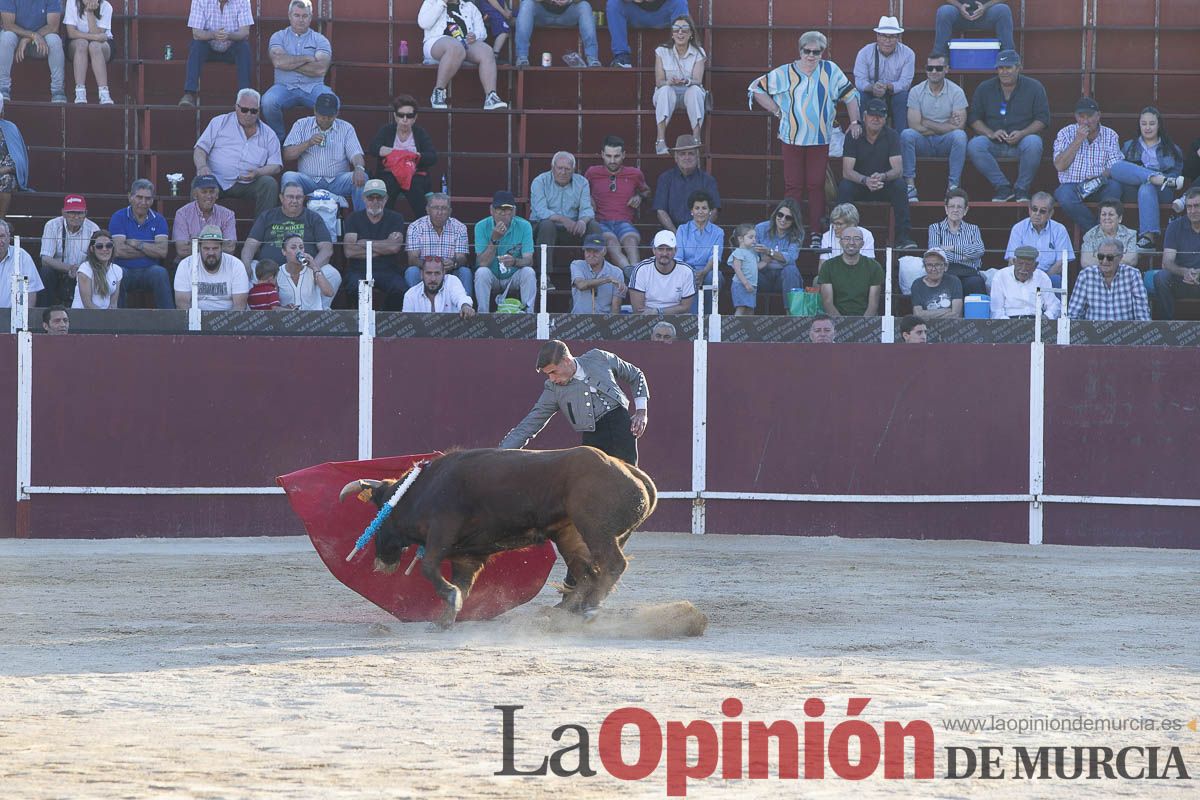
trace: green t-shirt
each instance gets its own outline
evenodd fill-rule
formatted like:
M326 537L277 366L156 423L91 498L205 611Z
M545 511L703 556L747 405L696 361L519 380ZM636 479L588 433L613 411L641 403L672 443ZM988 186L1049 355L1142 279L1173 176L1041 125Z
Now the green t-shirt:
M827 260L821 265L817 278L817 284L830 284L833 288L834 306L843 316L863 316L866 310L870 286L883 286L884 274L882 266L875 260L862 256L854 266L847 265L840 255Z
M496 247L496 256L507 254L518 260L533 253L534 249L532 226L528 221L518 216L514 216L511 225ZM489 215L475 224L475 250L478 257L489 246L494 228L494 219ZM508 269L503 272L498 258L493 258L489 264L479 260L477 266L489 268L497 278L505 279L510 278L515 274L515 269Z

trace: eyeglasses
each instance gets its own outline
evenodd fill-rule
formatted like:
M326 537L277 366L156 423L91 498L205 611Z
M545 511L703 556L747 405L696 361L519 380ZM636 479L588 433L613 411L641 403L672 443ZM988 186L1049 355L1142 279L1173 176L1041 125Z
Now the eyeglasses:
M111 249L115 246L112 242L96 242L92 244L94 249L100 249L104 250Z
M1030 208L1030 213L1041 214L1049 214L1051 210L1049 207L1037 207L1035 206Z
M260 113L260 108L256 107L243 107L239 105L237 108L240 112L248 114L257 115Z
M395 112L394 114L397 118L406 119L413 119L418 115L414 112L407 113L403 112Z
M1114 261L1118 258L1117 254L1100 254L1098 253L1096 257L1101 261Z
M813 56L819 56L823 53L823 48L816 49L806 48L802 48L801 52L806 55Z
M786 220L794 220L794 215L780 211L775 214L776 218Z
M927 65L925 69L928 72L943 72L947 69L945 65Z

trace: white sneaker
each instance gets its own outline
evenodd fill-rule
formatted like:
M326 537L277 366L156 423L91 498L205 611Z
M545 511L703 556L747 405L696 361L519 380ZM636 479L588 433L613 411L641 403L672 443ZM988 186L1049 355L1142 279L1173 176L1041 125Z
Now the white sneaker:
M1185 210L1185 198L1181 197L1172 202L1172 207L1173 211L1177 214L1183 214Z
M99 98L99 104L114 104L114 102L107 86L102 86L98 88Z
M1174 187L1176 191L1181 191L1184 187L1185 179L1183 175L1179 175L1172 179L1168 179L1168 186L1172 182L1174 183Z
M438 109L443 110L448 108L447 99L447 93L445 88L435 88L431 96L430 104L433 109Z
M508 108L508 104L504 101L493 91L488 94L483 105L483 110L498 110Z
M88 103L85 86L77 85L75 88L75 97L74 102L77 104L84 104Z

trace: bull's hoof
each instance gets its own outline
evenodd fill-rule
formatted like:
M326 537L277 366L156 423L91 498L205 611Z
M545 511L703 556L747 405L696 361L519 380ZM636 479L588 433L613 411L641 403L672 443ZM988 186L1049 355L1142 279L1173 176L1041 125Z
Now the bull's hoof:
M437 626L442 629L447 629L451 627L455 621L458 614L461 610L463 602L462 593L458 588L454 588L447 598L446 604L446 608L441 616L436 622Z
M582 608L579 613L583 618L585 622L593 622L600 612L600 607L596 606Z

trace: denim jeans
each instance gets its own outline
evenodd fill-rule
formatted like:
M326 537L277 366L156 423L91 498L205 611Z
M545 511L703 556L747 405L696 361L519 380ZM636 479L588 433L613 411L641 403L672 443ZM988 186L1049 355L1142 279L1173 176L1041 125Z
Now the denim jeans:
M611 50L614 57L621 55L629 56L628 27L666 29L675 17L689 14L687 0L670 0L656 11L648 12L628 0L607 0L606 14L611 40Z
M63 92L65 68L65 51L62 37L56 33L51 33L44 36L47 48L47 58L50 74L50 87L52 92ZM19 39L17 35L11 31L3 31L0 35L0 90L11 91L11 72Z
M282 142L286 135L283 120L283 113L286 109L301 106L312 109L317 97L331 91L327 86L320 84L309 88L289 87L276 83L261 95L261 111L263 121L274 131Z
M153 291L156 309L176 309L173 290L166 269L158 264L150 267L136 268L124 268L119 291L119 307L124 308L128 307L126 298L129 291L138 292Z
M293 181L299 183L302 187L306 196L311 194L318 189L325 189L338 197L350 197L355 211L362 210L366 207L362 195L362 187L355 186L353 180L353 172L343 173L333 178L317 178L295 171L287 171L283 175L280 182L281 186Z
M843 178L838 185L837 204L854 203L860 201L890 202L895 216L896 240L908 239L911 232L911 219L905 184L901 179L884 181L883 187L875 192L865 186Z
M198 93L202 68L205 63L212 61L236 64L238 89L253 88L252 77L253 60L249 44L246 40L233 42L229 48L223 52L212 49L209 42L192 39L190 43L184 88L185 92Z
M454 275L460 280L467 295L474 298L474 281L471 268L466 266L461 266L447 271L446 275ZM405 289L410 288L422 282L421 267L411 266L406 268L404 275Z
M1054 191L1055 200L1079 227L1085 233L1097 224L1096 215L1085 205L1085 201L1080 195L1080 183L1062 183ZM1091 202L1098 202L1104 200L1119 200L1121 193L1121 185L1109 177L1100 189L1090 196Z
M1168 188L1155 186L1148 182L1148 178L1157 173L1142 166L1125 161L1119 161L1109 169L1112 179L1122 185L1122 199L1128 201L1134 199L1129 195L1136 195L1139 214L1138 233L1143 234L1160 232L1160 203L1171 203L1174 193Z
M911 182L916 176L916 157L949 156L949 167L948 184L961 185L961 176L966 157L967 135L962 129L943 134L923 135L912 129L907 129L901 132L901 148L903 177Z
M377 263L373 268L374 288L385 296L381 307L375 310L402 311L404 293L407 287L404 274L399 266L381 267ZM343 285L347 287L349 296L357 308L358 283L365 278L365 264L347 266L343 274Z
M931 52L948 55L948 42L954 32L969 31L995 31L995 35L1000 41L1001 49L1016 49L1013 38L1013 22L1012 11L1007 5L1000 3L989 8L979 20L969 21L963 18L956 6L949 4L942 5L936 12L935 21L935 42Z
M1189 299L1200 298L1200 285L1188 284L1165 269L1155 270L1154 277L1154 293L1163 319L1174 319L1175 299Z
M994 141L983 135L978 135L971 139L967 146L967 154L972 163L997 190L1013 186L1004 175L997 162L997 157L1016 157L1018 161L1018 175L1015 187L1018 193L1030 194L1032 185L1042 155L1043 141L1039 135L1031 134L1024 137L1014 146Z
M598 46L594 15L590 3L585 0L567 7L560 15L548 12L542 4L528 0L521 3L518 10L516 24L516 56L518 60L528 60L530 41L534 27L571 27L578 26L586 60L590 63L598 62Z

